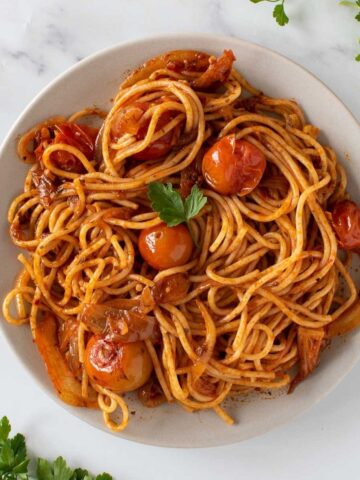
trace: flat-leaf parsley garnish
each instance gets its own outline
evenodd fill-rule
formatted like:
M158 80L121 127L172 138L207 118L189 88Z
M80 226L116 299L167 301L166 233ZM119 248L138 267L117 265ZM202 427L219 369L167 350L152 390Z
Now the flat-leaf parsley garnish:
M189 194L184 201L179 192L174 189L171 183L164 184L157 182L149 183L148 190L148 194L153 210L159 213L160 219L164 221L168 226L173 227L179 224L184 223L189 224L190 219L196 216L207 203L207 198L195 184Z

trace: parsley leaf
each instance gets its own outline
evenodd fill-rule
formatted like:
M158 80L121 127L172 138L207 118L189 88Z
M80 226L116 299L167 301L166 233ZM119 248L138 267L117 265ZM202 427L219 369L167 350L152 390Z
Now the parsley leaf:
M70 480L73 475L72 469L67 466L66 461L61 457L59 457L52 463L42 458L39 458L37 464L37 474L38 480Z
M29 480L28 468L29 460L27 457L25 439L22 434L16 434L13 438L9 438L11 427L7 417L3 417L0 421L0 480ZM39 457L37 463L37 480L112 480L112 476L106 473L95 476L90 475L87 470L79 469L72 470L62 457L58 457L53 463Z
M279 3L274 8L273 12L273 16L278 24L281 26L285 26L289 22L289 18L286 14L284 6L285 0L250 0L251 2L256 4L259 3L266 1L272 3Z
M188 223L190 219L197 215L207 202L207 199L199 189L197 185L193 185L191 192L185 200L184 202L179 192L173 189L172 183L164 184L157 182L149 183L148 190L148 194L153 210L159 213L160 219L164 221L168 226L172 227L182 223Z
M9 434L11 430L11 427L9 421L7 417L3 417L0 422L0 447L8 438Z
M178 192L174 190L171 183L165 184L157 182L149 183L148 190L148 196L151 201L151 204L154 211L158 212L160 217L168 226L172 227L184 222L186 219L185 210L182 198Z
M71 480L87 480L94 477L90 477L90 476L87 470L79 468L78 468L76 469L75 469L71 478Z
M70 480L112 480L112 478L109 474L105 473L100 474L95 477L89 474L87 470L78 468L74 470L73 475Z
M112 476L106 473L99 474L96 477L92 475L85 469L78 468L73 470L68 466L66 462L62 457L58 457L53 463L41 458L38 459L37 472L37 476L38 480L112 480Z
M345 6L354 7L355 9L359 9L360 7L360 0L353 1L343 0L339 2L339 4ZM360 10L354 18L358 21L360 22ZM360 62L360 54L358 54L355 58L356 61ZM359 42L360 44L360 39Z
M0 422L0 478L8 480L28 480L28 465L29 461L27 457L25 439L23 435L19 434L12 438L9 438L11 427L9 421L6 417L3 417Z
M284 5L286 0L250 0L252 3L257 4L265 2L274 3L278 4L273 8L273 16L278 24L281 26L284 26L289 23L289 18L285 11ZM339 0L339 5L350 7L357 9L360 8L360 0ZM360 22L360 11L354 18ZM360 53L355 58L356 61L360 62Z
M354 1L343 0L339 2L339 5L345 6L356 7L356 4L359 2L354 3L356 2Z
M207 199L200 190L197 185L194 185L190 193L185 200L185 208L186 216L187 220L189 220L197 215L205 205L207 203Z
M285 12L284 5L284 0L283 0L281 4L275 6L275 7L273 11L273 16L276 20L277 23L281 26L285 26L289 21L289 19Z

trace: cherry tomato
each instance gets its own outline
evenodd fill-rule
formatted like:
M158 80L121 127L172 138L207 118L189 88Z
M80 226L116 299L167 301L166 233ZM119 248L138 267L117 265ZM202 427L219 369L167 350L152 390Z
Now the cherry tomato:
M85 365L86 371L91 379L96 383L111 390L119 392L126 392L135 390L147 382L151 374L153 366L148 352L143 341L125 344L116 343L97 335L93 335L88 342L85 351Z
M169 153L173 146L176 142L178 135L180 129L176 128L172 129L157 140L151 143L150 145L140 152L134 155L133 154L133 158L140 160L154 160L164 156ZM163 128L176 116L176 112L170 111L165 111L158 120L155 132L157 132ZM137 134L137 140L141 140L145 138L148 128L150 121L148 121L143 125L141 126Z
M126 133L136 135L137 140L143 140L147 133L150 119L143 120L143 114L153 105L149 102L134 102L133 104L125 107L116 114L113 120L111 129L112 137L119 138ZM154 160L166 155L171 149L176 142L179 132L179 127L173 129L152 143L142 151L134 155L133 158L139 160ZM175 117L177 113L173 111L165 111L158 120L155 132L157 132L163 128ZM162 102L167 100L163 98Z
M248 194L258 185L263 175L266 165L266 160L264 155L257 147L245 140L236 140L234 135L229 135L221 139L212 146L206 153L203 159L202 167L203 175L206 181L216 192L226 195L230 195L238 193L241 196Z
M85 125L79 125L75 123L63 123L55 125L56 131L55 139L56 143L65 143L69 145L73 146L80 150L88 159L91 159L93 155L95 147L95 141L98 133L98 129L92 128Z
M114 138L119 138L126 133L134 135L138 133L140 126L142 117L145 111L149 108L150 104L147 102L134 102L132 105L126 106L117 112L112 120L111 129L111 133Z
M52 153L51 157L54 164L58 169L64 170L68 172L79 173L83 173L85 170L83 165L77 157L70 153L66 151L59 150Z
M169 227L163 223L141 231L139 238L138 244L141 255L149 265L158 270L166 269L182 265L188 262L191 256L193 248L193 243L188 229L185 225L181 224L174 227Z
M98 129L72 123L63 123L55 125L55 136L54 143L64 143L72 146L78 149L90 160L93 158L95 147L95 142L98 131ZM80 173L84 171L84 167L77 157L68 152L59 150L52 154L52 159L57 167L70 172Z
M349 200L345 200L336 204L332 212L332 224L338 240L339 246L345 250L360 249L360 208L353 202Z

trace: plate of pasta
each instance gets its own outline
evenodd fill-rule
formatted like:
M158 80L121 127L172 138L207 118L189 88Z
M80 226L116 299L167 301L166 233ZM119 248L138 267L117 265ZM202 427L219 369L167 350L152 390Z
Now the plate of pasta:
M310 73L277 53L237 39L207 35L176 35L142 40L113 47L84 60L54 81L32 101L9 133L0 151L4 172L0 179L2 239L0 288L2 303L1 331L36 382L69 411L90 424L130 440L162 446L191 447L230 444L264 433L311 407L333 389L360 357L360 305L358 294L357 256L360 251L360 228L358 148L359 124L338 98Z

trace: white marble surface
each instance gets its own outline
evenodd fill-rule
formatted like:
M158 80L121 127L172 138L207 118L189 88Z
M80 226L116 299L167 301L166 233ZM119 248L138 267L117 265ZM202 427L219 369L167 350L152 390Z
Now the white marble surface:
M0 0L0 138L4 137L11 124L28 103L50 80L82 58L98 50L125 40L169 32L209 32L237 36L277 50L306 67L328 85L360 120L360 64L354 61L359 25L352 19L353 11L337 5L337 0L287 0L290 25L282 29L276 25L271 17L272 4L254 5L247 0L21 0ZM89 427L62 410L38 389L0 337L0 416L7 413L15 428L28 436L31 454L53 458L61 453L73 464L87 467L95 472L106 469L117 479L132 480L149 479L215 479L224 477L254 479L265 477L269 480L358 478L360 463L358 448L360 437L359 399L360 395L360 364L327 399L291 424L246 443L223 448L199 450L167 450L133 444L106 434ZM301 92L295 95L301 99Z

